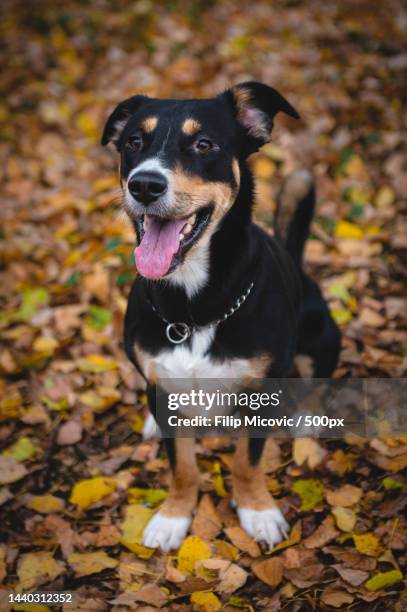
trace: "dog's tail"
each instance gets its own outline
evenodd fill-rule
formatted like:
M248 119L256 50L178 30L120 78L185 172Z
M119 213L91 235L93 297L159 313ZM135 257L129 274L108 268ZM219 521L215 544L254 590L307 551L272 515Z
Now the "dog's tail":
M292 256L295 262L300 265L301 263L305 243L308 237L315 206L315 189L313 177L309 171L304 169L299 169L286 178L283 184L277 199L277 207L275 217L275 231L276 235L283 243Z

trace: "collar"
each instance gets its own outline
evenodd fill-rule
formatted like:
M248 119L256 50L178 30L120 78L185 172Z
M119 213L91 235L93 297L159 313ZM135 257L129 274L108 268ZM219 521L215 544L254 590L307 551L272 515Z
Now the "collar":
M180 344L184 342L189 338L198 330L204 326L195 323L190 324L183 322L170 322L161 315L153 304L147 295L147 299L152 309L157 315L166 325L165 333L168 340L174 344ZM244 303L250 294L254 286L254 282L252 282L243 294L238 297L230 308L219 318L211 322L205 324L205 326L220 324L232 316ZM191 320L193 321L192 315Z

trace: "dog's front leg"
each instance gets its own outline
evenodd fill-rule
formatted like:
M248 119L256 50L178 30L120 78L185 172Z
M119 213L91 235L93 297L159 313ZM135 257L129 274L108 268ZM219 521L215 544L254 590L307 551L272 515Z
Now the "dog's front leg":
M199 471L197 467L195 453L195 440L190 438L182 438L170 439L166 438L165 442L172 471L172 476L168 496L160 509L151 520L144 531L143 538L144 545L150 547L159 547L165 551L179 548L186 535L191 522L192 513L196 504L199 485Z
M249 535L258 541L265 541L271 548L287 536L289 527L268 489L265 475L260 465L261 456L266 439L240 438L236 444L232 471L233 493L241 526Z

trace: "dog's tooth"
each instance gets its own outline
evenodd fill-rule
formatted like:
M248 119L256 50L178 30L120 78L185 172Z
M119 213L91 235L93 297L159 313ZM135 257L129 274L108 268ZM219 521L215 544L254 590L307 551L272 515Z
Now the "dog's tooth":
M188 223L184 226L183 230L183 234L186 235L190 233L192 229L192 225L189 223Z
M145 215L144 217L143 224L145 230L148 226L150 221L147 215Z
M191 224L193 226L196 220L196 215L195 213L189 217L188 220L188 224Z

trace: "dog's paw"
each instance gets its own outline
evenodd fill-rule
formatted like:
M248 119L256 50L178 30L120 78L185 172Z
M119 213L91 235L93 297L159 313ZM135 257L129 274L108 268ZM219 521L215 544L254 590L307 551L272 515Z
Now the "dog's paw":
M157 438L161 437L161 431L156 421L151 413L149 413L146 418L143 425L142 436L143 440L148 440L153 438Z
M150 521L143 532L143 544L147 547L155 548L159 547L166 552L172 549L178 549L182 543L188 531L191 521L191 517L167 517L157 512Z
M276 507L271 508L259 511L248 508L238 508L237 511L241 526L247 533L257 541L265 541L271 549L282 540L288 536L289 530L289 526L280 510Z

